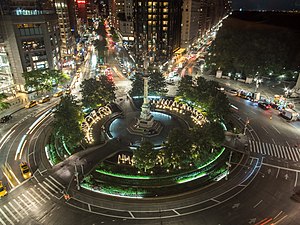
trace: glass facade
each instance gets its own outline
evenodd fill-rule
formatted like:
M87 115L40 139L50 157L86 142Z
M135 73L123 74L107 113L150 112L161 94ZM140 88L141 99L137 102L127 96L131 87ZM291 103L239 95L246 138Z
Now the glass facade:
M13 85L12 73L11 72L10 64L8 60L7 54L4 47L0 45L0 90L1 90L12 85Z

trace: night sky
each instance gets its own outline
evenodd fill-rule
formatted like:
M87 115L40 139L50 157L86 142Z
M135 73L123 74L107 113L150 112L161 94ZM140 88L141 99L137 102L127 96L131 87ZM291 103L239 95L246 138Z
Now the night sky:
M242 8L244 10L300 10L300 0L232 0L232 5L234 10L237 10Z

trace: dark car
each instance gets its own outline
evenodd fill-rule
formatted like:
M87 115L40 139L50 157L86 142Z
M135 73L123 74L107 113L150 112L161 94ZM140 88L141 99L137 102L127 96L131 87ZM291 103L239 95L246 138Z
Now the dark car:
M279 105L273 102L269 104L271 105L270 106L274 109L279 109Z
M271 107L268 103L264 102L258 102L258 106L263 109L266 110L270 109Z
M8 122L11 118L12 120L12 115L7 115L5 116L0 119L0 123L5 123Z

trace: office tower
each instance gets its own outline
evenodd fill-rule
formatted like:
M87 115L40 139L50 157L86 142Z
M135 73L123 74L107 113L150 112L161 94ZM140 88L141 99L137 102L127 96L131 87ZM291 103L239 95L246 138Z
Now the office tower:
M181 0L174 1L172 0L134 0L134 18L133 22L134 24L135 52L137 63L141 65L146 54L150 57L151 61L161 64L169 60L173 53L180 48L181 32L182 4Z
M24 80L22 76L22 72L30 71L36 69L51 68L49 69L60 68L60 40L58 20L53 1L49 0L1 0L0 5L0 25L1 29L0 30L5 51L11 64L11 70L14 83L19 91L25 91L24 86Z
M230 9L230 1L226 0L183 0L182 22L181 45L182 48L187 48L199 38L206 34L211 28L217 24L229 13Z
M57 12L60 31L61 45L61 53L63 61L64 62L68 61L71 59L74 52L75 44L75 37L72 35L70 21L69 17L68 2L67 0L55 0L56 14Z

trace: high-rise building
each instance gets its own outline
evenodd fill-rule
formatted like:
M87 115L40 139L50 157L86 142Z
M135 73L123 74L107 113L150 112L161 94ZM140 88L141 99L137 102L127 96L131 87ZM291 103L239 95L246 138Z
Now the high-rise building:
M182 47L186 48L194 42L198 38L206 34L209 30L223 19L225 15L229 13L230 9L230 5L231 1L225 0L183 0L182 22L181 45Z
M137 62L139 64L143 63L143 58L147 53L150 58L153 61L162 63L168 60L173 54L176 51L180 48L181 32L182 4L182 0L134 0L134 22L135 53Z
M66 0L55 0L56 14L57 12L58 18L60 31L61 45L61 54L64 61L69 60L74 52L75 44L75 38L72 33L71 31L71 27L70 23L68 5L68 1Z
M22 77L22 73L36 69L48 68L52 69L56 68L60 68L60 40L58 20L53 1L49 0L1 0L0 5L0 31L3 41L4 51L11 65L10 67L13 81L19 91L25 91L24 86L24 78Z
M88 25L88 26L92 25L93 21L93 18L95 18L99 17L99 11L98 2L95 0L77 0L76 2L77 14L77 18L81 20L81 22Z

